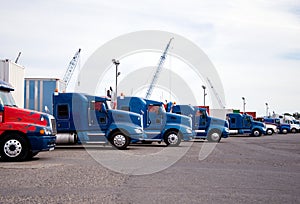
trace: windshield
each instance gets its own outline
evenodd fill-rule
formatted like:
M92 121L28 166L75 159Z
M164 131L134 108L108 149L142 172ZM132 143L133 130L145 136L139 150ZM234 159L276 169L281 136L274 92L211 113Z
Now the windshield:
M105 104L107 109L112 109L113 102L108 100L105 102Z
M160 107L160 111L163 113L166 112L164 105L162 104Z
M16 108L16 105L14 100L10 92L8 91L1 90L0 93L0 103L5 106L15 106Z

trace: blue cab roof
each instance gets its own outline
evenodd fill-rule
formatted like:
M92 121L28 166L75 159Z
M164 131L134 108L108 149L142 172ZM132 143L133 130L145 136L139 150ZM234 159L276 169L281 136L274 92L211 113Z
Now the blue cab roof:
M2 80L0 80L0 90L4 90L13 91L14 89L11 84Z

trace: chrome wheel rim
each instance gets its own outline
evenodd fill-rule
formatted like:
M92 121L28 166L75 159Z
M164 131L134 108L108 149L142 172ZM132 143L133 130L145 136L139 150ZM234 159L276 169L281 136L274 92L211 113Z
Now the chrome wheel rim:
M171 144L177 144L178 140L178 138L177 134L172 133L172 135L171 133L168 137L168 142Z
M4 153L9 157L16 157L21 154L22 149L22 145L21 144L18 140L12 139L10 140L8 140L4 145Z
M114 140L114 145L118 147L121 147L125 145L126 143L126 137L123 135L117 135L115 136L113 142Z
M259 131L255 130L257 131L254 131L254 136L259 136Z
M214 141L218 141L220 137L221 136L217 133L215 132L211 135L211 139Z

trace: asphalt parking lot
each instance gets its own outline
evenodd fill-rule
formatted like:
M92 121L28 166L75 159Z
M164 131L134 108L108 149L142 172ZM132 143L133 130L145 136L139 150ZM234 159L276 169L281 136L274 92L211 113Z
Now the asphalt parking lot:
M207 142L200 141L190 142L185 142L179 147L172 148L171 152L177 152L184 155L177 159L167 151L163 144L157 145L132 145L122 153L107 146L83 148L71 147L59 147L51 152L43 152L37 155L33 160L19 163L8 163L0 162L0 203L300 203L300 133L296 134L264 136L258 138L237 136L221 140L219 144L210 146ZM165 165L172 159L176 161L161 169L155 167ZM129 159L133 157L139 158L133 161Z

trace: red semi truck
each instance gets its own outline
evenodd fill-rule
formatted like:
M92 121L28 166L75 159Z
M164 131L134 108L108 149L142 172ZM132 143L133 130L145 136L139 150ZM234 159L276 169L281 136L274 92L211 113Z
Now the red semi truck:
M19 108L16 105L12 96L10 92L14 90L12 86L8 83L0 80L0 156L1 160L6 161L22 161L31 158L36 155L41 151L46 151L53 150L55 147L56 135L55 137L56 131L55 120L53 116L48 114L25 109Z

